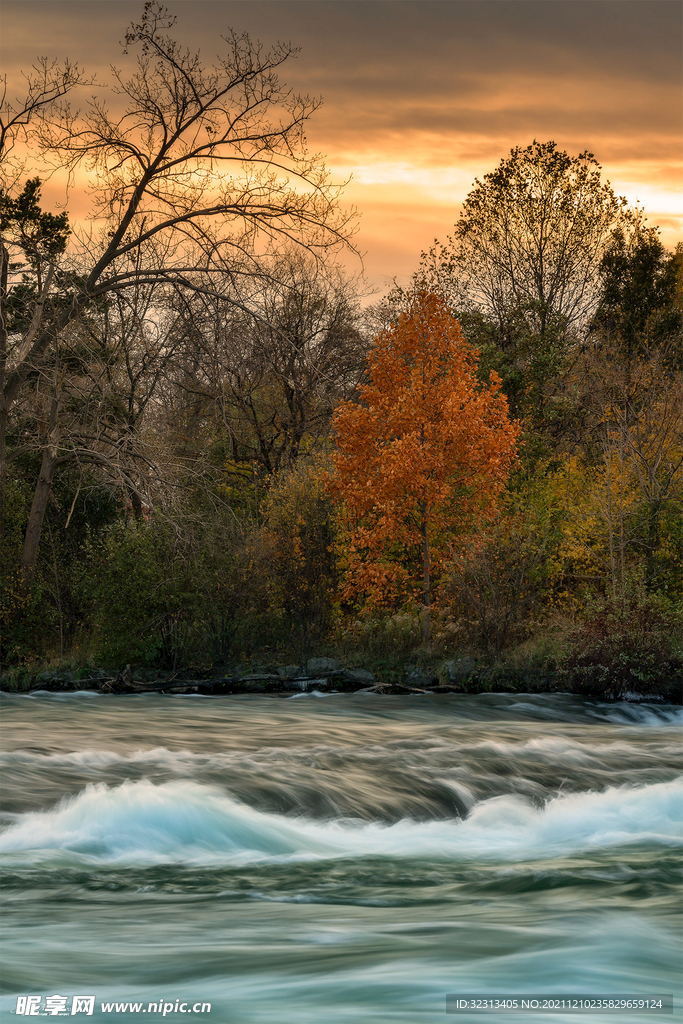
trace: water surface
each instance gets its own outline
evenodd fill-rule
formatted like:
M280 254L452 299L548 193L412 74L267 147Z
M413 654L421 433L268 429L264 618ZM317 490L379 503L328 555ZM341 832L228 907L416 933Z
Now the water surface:
M4 796L0 850L4 879L3 1019L10 1019L20 994L95 994L94 1021L161 1021L148 1004L172 1003L164 1020L187 1020L174 1003L212 1004L202 1018L217 1024L358 1022L521 1021L519 1014L445 1016L446 993L676 994L675 1019L681 1019L680 849L683 788L680 759L681 708L592 702L569 696L506 695L381 697L376 695L187 697L35 694L3 696ZM107 1002L140 1002L139 1011L102 1010ZM533 1020L616 1020L592 1015L568 1018L543 1015ZM628 1021L652 1020L652 1015L628 1014Z

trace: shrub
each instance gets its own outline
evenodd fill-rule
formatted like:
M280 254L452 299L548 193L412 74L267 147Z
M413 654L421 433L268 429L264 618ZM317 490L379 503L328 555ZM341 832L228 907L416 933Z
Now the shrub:
M191 622L189 603L193 599L187 584L185 567L177 556L172 531L165 524L132 522L117 526L106 533L99 543L93 546L84 584L91 601L91 619L95 628L96 653L105 663L115 666L129 663L176 668L183 655Z
M279 616L269 610L264 563L268 554L252 527L227 514L200 521L179 518L174 526L162 520L123 523L104 532L88 549L89 558L82 574L82 585L89 601L89 622L93 631L95 655L104 663L115 668L129 663L150 668L178 670L199 664L203 666L220 664L252 653L254 649L279 644L283 628Z
M670 694L683 674L683 658L681 654L681 636L683 624L681 609L671 605L662 596L648 593L641 583L631 586L622 599L607 598L594 605L583 622L569 635L570 645L565 667L572 688L577 692L601 697L646 696Z

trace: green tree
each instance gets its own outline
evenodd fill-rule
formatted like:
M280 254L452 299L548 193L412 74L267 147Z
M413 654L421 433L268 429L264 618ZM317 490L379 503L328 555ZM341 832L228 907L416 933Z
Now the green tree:
M5 242L22 251L25 263L35 272L35 291L41 293L43 281L42 267L44 263L50 264L65 251L70 231L67 212L56 215L42 210L39 204L42 187L41 178L35 177L26 182L21 192L15 197L4 190L0 190L0 228ZM22 264L15 264L12 269L20 269Z
M672 366L683 369L683 304L681 300L681 283L683 276L683 244L679 243L675 253L668 252L661 241L658 228L647 226L642 220L628 228L621 226L613 232L600 265L600 302L591 326L602 334L619 341L627 358L659 349Z
M478 374L482 381L487 381L492 370L498 374L513 417L524 422L519 455L532 466L540 459L552 458L567 445L567 437L575 429L575 412L563 395L563 380L571 360L572 344L565 317L555 314L545 319L543 335L539 335L538 308L535 302L518 304L509 310L503 325L478 310L466 310L459 314L459 321L468 342L479 351Z

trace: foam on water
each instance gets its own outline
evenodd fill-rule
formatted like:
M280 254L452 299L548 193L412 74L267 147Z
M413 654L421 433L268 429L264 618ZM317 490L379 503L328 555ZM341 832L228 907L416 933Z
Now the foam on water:
M662 706L621 702L616 703L602 704L587 708L587 714L602 720L618 724L646 727L678 726L683 725L683 707L677 706Z
M337 693L338 691L323 692L317 689L312 690L294 694L290 698L286 698L290 700L304 698L322 698L330 696Z
M264 813L237 801L218 788L181 780L155 785L147 780L125 783L112 789L103 784L91 785L77 795L64 800L52 810L23 814L0 835L0 854L22 854L22 860L45 862L47 853L95 862L144 864L177 863L239 865L264 861L376 856L516 861L568 854L582 850L641 843L672 845L680 841L683 816L683 778L641 787L610 787L604 791L559 795L540 809L520 796L501 796L476 803L466 820L414 821L408 818L391 825L343 820L321 821Z

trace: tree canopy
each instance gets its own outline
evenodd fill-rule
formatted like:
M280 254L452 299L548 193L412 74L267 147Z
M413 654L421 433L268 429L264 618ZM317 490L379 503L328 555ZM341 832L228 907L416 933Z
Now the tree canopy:
M429 607L446 565L477 518L488 515L513 463L519 426L509 420L507 403L495 374L485 386L476 379L476 353L468 346L444 298L422 288L412 295L396 323L378 335L368 360L368 383L358 389L359 402L339 405L333 423L336 446L332 455L336 473L331 482L332 492L344 503L344 519L349 535L345 597L363 594L369 603L379 605L418 600L425 608L425 641L429 640Z
M671 363L680 367L683 363L683 305L681 293L683 282L683 244L679 243L675 253L667 252L660 239L658 229L639 221L627 229L620 227L613 232L600 265L601 288L599 304L591 326L605 335L617 339L627 357L657 349L662 350Z
M435 275L457 298L456 305L470 304L486 313L503 327L512 308L533 303L541 335L549 318L561 316L571 326L584 322L596 306L598 270L611 232L627 215L626 200L616 196L608 183L601 181L600 164L588 150L573 158L557 148L556 142L533 142L530 146L513 148L496 169L478 180L466 199L453 235L423 256L423 270Z

